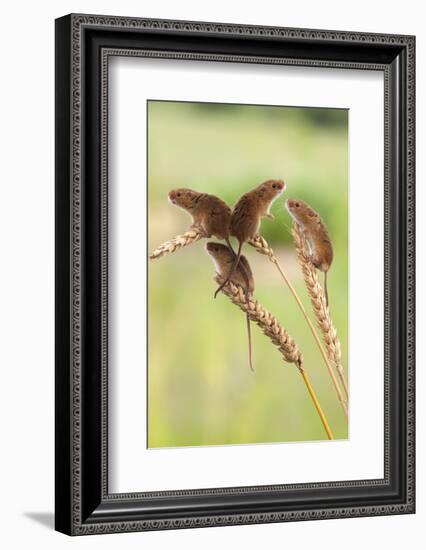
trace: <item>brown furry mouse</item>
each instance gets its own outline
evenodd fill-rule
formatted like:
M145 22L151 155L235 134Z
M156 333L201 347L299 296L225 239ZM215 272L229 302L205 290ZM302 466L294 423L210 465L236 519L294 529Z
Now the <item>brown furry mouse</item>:
M247 301L254 291L254 278L249 264L245 256L241 256L232 276L229 277L235 258L234 253L225 245L213 242L207 242L205 249L212 258L216 269L217 274L223 278L227 278L235 284L240 285L245 291ZM252 348L251 335L250 320L248 312L246 316L247 322L249 361L250 368L253 372L252 357Z
M258 234L262 217L274 218L269 211L273 201L285 190L285 184L283 180L272 179L264 182L242 196L236 204L233 210L230 223L230 235L234 236L239 240L239 245L237 253L235 257L233 266L227 278L218 288L215 293L215 298L218 293L232 276L240 258L243 244Z
M169 192L168 198L171 203L187 211L192 217L193 221L191 227L201 230L206 238L213 236L221 240L229 240L230 223L232 211L230 207L221 199L213 195L198 192L194 190L185 188L179 188Z
M311 253L310 260L315 267L324 273L324 287L327 306L328 304L327 275L333 260L333 248L330 236L319 214L312 209L308 204L301 200L292 199L288 199L285 204L290 214L301 229L310 249Z

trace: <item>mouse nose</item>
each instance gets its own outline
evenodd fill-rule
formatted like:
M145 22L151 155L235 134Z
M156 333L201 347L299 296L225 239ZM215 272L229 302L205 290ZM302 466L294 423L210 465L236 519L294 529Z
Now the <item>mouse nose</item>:
M176 192L173 190L169 192L168 197L170 201L170 202L174 203L176 198Z

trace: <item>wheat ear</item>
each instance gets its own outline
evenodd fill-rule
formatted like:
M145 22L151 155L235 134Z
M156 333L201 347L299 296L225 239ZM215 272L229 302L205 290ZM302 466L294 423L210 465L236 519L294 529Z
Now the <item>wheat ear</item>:
M265 239L259 235L255 238L249 240L249 244L255 248L257 252L267 256L271 262L275 265L296 301L296 302L304 317L316 342L323 359L341 405L346 417L348 416L347 402L343 396L340 386L336 378L333 370L330 364L329 359L322 345L316 330L303 305L297 293L277 259L273 250Z
M296 343L282 326L278 322L276 318L269 312L255 299L251 296L246 297L244 289L240 286L228 281L221 291L254 322L260 327L263 332L273 343L276 346L286 362L295 364L303 379L306 387L326 432L329 440L333 439L333 435L317 397L313 389L306 372L303 368L303 357ZM224 281L218 274L215 279L219 285Z
M158 259L167 254L175 252L177 250L190 245L197 241L205 236L199 229L195 228L191 228L183 234L178 235L170 240L165 242L155 249L149 256L150 260Z
M332 321L329 309L327 305L324 291L319 281L318 274L316 269L310 260L310 254L305 240L298 225L294 224L292 232L300 266L301 266L305 282L319 328L321 330L329 359L333 362L347 398L348 398L348 389L343 370L341 360L341 352L340 343Z

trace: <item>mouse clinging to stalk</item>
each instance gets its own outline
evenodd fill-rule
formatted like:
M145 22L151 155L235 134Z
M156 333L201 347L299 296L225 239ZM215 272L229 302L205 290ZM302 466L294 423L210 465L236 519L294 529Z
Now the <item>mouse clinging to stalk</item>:
M226 279L229 275L234 262L235 256L233 252L226 246L222 244L214 242L208 242L205 248L208 254L212 257L217 273L222 279ZM255 289L253 273L245 256L241 256L232 276L228 279L233 283L240 286L244 289L247 304ZM251 333L249 313L246 314L247 323L249 362L250 369L253 371Z
M236 237L239 243L237 254L235 256L233 265L228 276L217 289L215 293L215 297L222 288L232 277L241 255L241 250L244 243L257 236L259 231L262 217L273 219L270 209L273 202L281 195L285 188L285 184L283 180L277 179L272 179L264 182L242 196L238 201L233 209L230 224L230 235Z
M174 252L195 242L202 238L207 238L214 236L220 239L225 239L229 245L229 229L232 210L225 202L218 197L186 188L180 188L169 191L168 195L168 199L170 203L183 209L192 217L192 223L188 229L183 233L165 242L156 248L150 255L150 259L153 260L160 258L169 253Z
M213 236L220 240L224 239L229 242L230 223L232 210L223 200L216 196L205 193L201 193L191 189L185 188L179 188L169 192L168 196L170 203L181 208L190 214L192 218L192 223L191 227L201 231L204 237L209 238Z
M319 214L303 201L298 199L287 199L286 204L287 209L295 222L299 226L311 252L310 260L314 267L318 269L324 273L324 290L326 299L326 303L328 307L327 274L331 266L333 259L333 248L330 236L324 223Z

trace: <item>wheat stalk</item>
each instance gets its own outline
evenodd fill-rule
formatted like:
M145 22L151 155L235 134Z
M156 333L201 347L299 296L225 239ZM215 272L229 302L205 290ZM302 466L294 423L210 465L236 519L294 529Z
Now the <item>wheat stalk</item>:
M271 339L275 346L277 346L287 362L292 363L299 367L303 362L303 357L297 345L284 328L280 326L276 318L270 312L266 311L258 301L249 295L247 300L245 290L240 286L228 281L222 290L227 297L244 312L248 314L251 320L257 324L267 336ZM220 285L223 279L217 275L216 280Z
M298 225L294 224L292 232L300 266L301 266L305 282L311 301L315 316L323 337L329 359L333 362L347 398L348 398L348 389L343 370L341 359L341 353L340 342L333 324L323 288L320 284L317 271L310 260L310 256L306 242Z
M150 260L158 259L167 254L175 252L175 251L192 244L205 236L198 228L191 228L184 233L179 235L165 242L155 249L149 256Z
M246 296L245 289L229 280L221 290L231 301L245 313L248 314L249 318L259 326L263 332L274 344L282 355L285 361L296 365L304 381L306 387L316 409L329 439L333 439L333 435L326 418L310 382L307 374L303 367L303 357L296 343L284 328L280 325L275 317L269 312L251 295ZM224 279L217 275L215 279L220 286Z
M265 239L259 235L249 241L249 244L255 248L257 252L267 256L270 260L275 265L296 301L309 327L318 347L325 364L328 372L345 415L348 416L348 412L347 403L342 394L342 392L329 361L328 357L322 345L316 330L305 309L296 291L278 261L273 250Z

